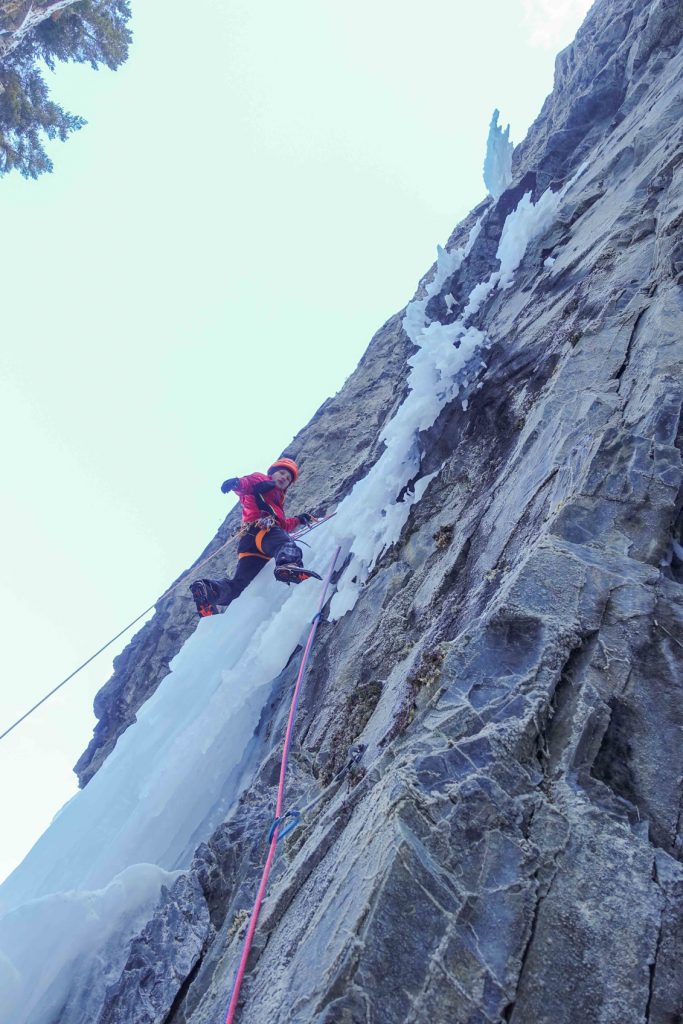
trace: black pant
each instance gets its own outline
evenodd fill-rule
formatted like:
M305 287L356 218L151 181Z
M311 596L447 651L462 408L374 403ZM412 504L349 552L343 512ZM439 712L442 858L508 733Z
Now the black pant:
M302 565L302 552L287 532L277 526L273 526L266 530L254 526L241 538L238 547L238 563L235 575L232 579L205 580L219 591L214 599L216 604L229 605L259 573L271 558L275 559L276 565L289 564Z

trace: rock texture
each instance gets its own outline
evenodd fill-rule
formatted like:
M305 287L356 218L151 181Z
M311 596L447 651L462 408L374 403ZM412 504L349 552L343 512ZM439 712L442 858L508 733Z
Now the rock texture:
M319 792L355 741L367 745L360 771L326 795L313 820L282 844L250 961L239 1019L254 1024L393 1024L448 1021L452 1024L674 1024L683 1020L683 783L680 746L683 712L683 564L678 556L683 526L683 234L683 8L679 1L597 0L573 44L558 57L555 89L513 161L513 183L494 205L488 200L455 230L448 247L462 243L475 219L487 214L472 252L427 308L443 324L456 317L472 287L497 268L496 251L503 223L523 193L565 183L586 165L562 199L555 223L529 246L509 291L492 291L475 320L494 342L466 410L454 401L422 439L424 471L437 473L397 542L376 566L354 610L335 624L322 622L300 708L289 790L291 805ZM109 989L99 1024L220 1024L225 1008L265 850L294 663L282 675L276 699L262 713L254 778L235 812L196 853L192 866L163 896L154 917L132 945L122 976ZM334 504L379 455L378 431L402 397L409 344L397 316L377 334L356 373L295 440L290 450L303 464L301 503ZM165 671L171 652L191 627L186 600L176 594L124 653L101 701L101 732L83 770L86 779Z
M402 399L404 390L405 361L412 348L401 327L401 316L396 314L377 332L364 356L340 393L323 404L306 428L288 446L287 453L295 458L301 470L301 481L290 499L291 509L330 510L367 471L383 449L378 437L380 428ZM170 662L196 627L196 609L186 585L197 575L193 567L208 559L200 573L207 576L231 574L236 562L236 545L223 546L237 529L240 521L239 511L234 509L227 517L215 537L181 579L181 584L157 603L155 614L114 662L114 674L96 696L93 708L98 721L90 744L74 768L82 787L87 783L114 747L119 737L135 720L136 712L152 694L169 671ZM330 451L335 451L335 464L344 467L343 473L329 473ZM226 474L236 468L226 466ZM212 552L222 549L213 559Z

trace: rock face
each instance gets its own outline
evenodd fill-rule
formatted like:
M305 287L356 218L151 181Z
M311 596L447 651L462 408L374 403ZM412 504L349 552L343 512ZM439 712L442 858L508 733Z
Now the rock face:
M295 458L301 470L301 481L296 488L296 508L312 510L332 508L376 459L382 448L378 435L381 426L401 401L404 390L405 360L412 347L401 327L401 316L395 315L377 332L364 356L340 393L323 404L306 428L288 446L287 453ZM210 577L231 574L236 563L236 544L224 545L237 529L240 521L239 510L233 510L223 523L216 536L182 578L182 584L157 603L155 614L114 662L114 674L96 696L93 707L98 720L92 741L74 768L82 787L87 783L114 747L118 738L135 720L136 712L152 694L169 671L169 664L197 625L196 609L186 585L197 576L196 565L204 563L200 574ZM329 473L330 451L335 451L335 464L345 467L343 474Z
M448 1021L454 1024L672 1024L683 1020L683 783L679 745L683 720L682 404L683 398L683 8L679 2L598 0L573 44L558 57L555 89L513 160L513 185L494 203L488 200L455 230L447 248L463 243L476 219L485 218L469 255L426 306L430 318L447 324L458 316L473 287L498 269L497 249L505 219L524 195L569 183L552 224L529 244L510 289L491 291L473 320L493 342L467 404L452 401L421 439L424 471L436 473L397 542L376 565L354 609L336 623L322 622L300 708L288 790L291 805L314 796L344 760L349 744L365 743L363 764L350 781L330 790L311 821L281 845L249 964L239 1018L252 1024L393 1024ZM196 853L191 869L164 892L155 915L131 946L127 964L102 1007L99 1024L220 1024L262 865L274 799L277 762L296 664L291 664L259 726L260 762L237 810ZM376 335L357 371L290 447L303 466L300 499L329 506L349 491L380 453L379 431L403 397L408 340L397 315ZM117 665L117 673L101 696L99 736L81 769L86 780L160 678L191 626L186 600L178 596L166 600ZM233 528L228 518L211 551Z

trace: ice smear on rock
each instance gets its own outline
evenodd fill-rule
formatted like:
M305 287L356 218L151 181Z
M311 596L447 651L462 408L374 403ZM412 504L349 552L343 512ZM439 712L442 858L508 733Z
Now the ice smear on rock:
M53 960L68 935L68 957L79 960L79 976L89 971L101 952L107 935L87 924L92 914L99 917L111 883L144 869L147 886L129 887L126 897L110 897L120 908L114 925L123 944L158 896L167 871L188 867L195 846L210 834L240 794L244 755L272 687L272 681L282 671L316 610L320 584L286 588L266 570L223 615L203 620L173 662L172 669L87 787L68 802L17 869L0 888L0 972L18 1010L9 1017L13 1024L40 1024L57 1018L29 1011L31 1006L48 1005L69 981L71 996L79 978L65 965L59 976L46 969L43 940L54 942ZM333 541L329 537L316 540L316 562L328 560ZM60 1024L90 1019L75 1012L61 1015Z
M275 680L300 642L318 603L321 583L286 589L265 570L223 615L203 620L173 662L172 669L86 788L71 799L0 891L0 976L13 1001L12 1024L46 1024L55 1017L32 1009L53 1007L69 996L59 1024L70 1024L94 1018L90 1008L83 1018L84 999L91 1008L97 994L84 983L115 930L123 947L157 894L167 871L188 867L195 846L209 835L237 799L247 764L248 746ZM464 404L481 367L481 351L491 343L482 331L465 323L472 308L497 286L508 287L530 239L548 225L562 194L545 193L535 205L527 194L505 223L498 252L501 270L471 291L467 309L451 324L427 321L426 306L465 260L482 226L476 223L465 246L450 252L439 248L436 270L422 297L408 306L403 324L417 351L409 358L408 395L383 431L384 453L341 503L330 525L309 535L311 565L325 571L337 543L348 563L330 607L333 620L353 608L367 575L381 553L398 538L413 505L420 500L434 475L420 477L421 456L417 438L457 395ZM132 887L120 899L111 932L88 925L86 907L99 919L112 886L136 875L146 863L145 886ZM45 970L44 942L71 933L60 974Z
M149 864L138 864L120 873L109 885L99 891L58 893L31 901L4 916L0 922L0 989L2 993L3 1020L17 1022L25 1020L48 1021L63 1019L64 1006L78 1000L81 1019L91 1019L85 1010L90 1002L97 1011L107 984L115 980L123 965L127 950L126 944L145 923L156 903L161 884L171 885L175 876ZM106 948L106 955L94 961L84 955L85 950ZM40 984L26 985L26 979L40 978ZM36 974L36 964L40 964L40 973Z
M499 110L495 109L493 113L489 128L486 153L483 171L484 182L490 194L494 199L498 199L509 186L512 180L512 160L513 146L509 139L510 125L503 132L502 127L498 125Z
M437 246L437 264L435 273L426 286L424 298L415 300L408 305L403 322L403 327L413 343L417 344L417 339L425 326L426 308L429 300L440 292L446 280L454 274L460 267L464 258L468 255L480 232L483 219L482 216L471 229L466 246L447 251L441 245Z
M561 190L554 192L549 188L540 196L538 202L534 205L530 191L524 194L516 207L506 218L496 255L501 267L485 280L476 285L471 292L463 313L463 321L471 319L478 311L485 300L496 287L505 290L512 286L514 274L523 258L529 243L532 239L544 233L554 221L561 201L568 189L581 174L585 168L585 163Z
M350 551L351 557L331 604L330 617L337 620L354 606L363 583L379 557L398 538L412 507L427 487L429 480L418 478L421 461L417 435L433 425L439 414L460 392L464 411L473 377L482 369L481 352L491 344L485 333L467 323L495 287L508 289L531 239L545 231L553 221L564 193L581 172L583 167L560 192L545 191L534 205L528 192L506 219L497 252L500 269L472 288L462 315L452 323L427 322L426 309L430 298L439 293L446 281L460 266L469 253L480 232L484 215L473 227L465 246L447 253L439 246L436 271L426 287L424 297L409 304L403 322L404 329L418 349L409 359L408 394L381 435L386 447L380 458L339 507L332 529ZM413 494L397 499L411 481L415 481ZM348 533L353 522L353 534Z

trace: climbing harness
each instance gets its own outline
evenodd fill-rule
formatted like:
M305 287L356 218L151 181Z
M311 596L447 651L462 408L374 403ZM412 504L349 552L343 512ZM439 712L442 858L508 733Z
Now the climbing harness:
M254 527L267 530L276 524L276 519L271 515L267 515L258 520L245 522L232 534L231 539L240 539ZM290 534L293 540L297 540L306 535L336 516L336 512L315 520L313 525L300 528Z
M222 551L231 544L234 539L240 535L241 527L205 559L186 573L151 605L137 616L52 689L0 734L0 741L5 737L93 661L97 657L124 635L159 604L163 600L184 584L190 575L194 575L205 565L212 560ZM334 517L335 512L317 521L312 527L305 528L293 535L296 540Z
M312 646L325 602L328 589L341 548L335 550L325 578L317 611L312 620L308 638L306 643L293 693L284 741L279 780L274 821L269 833L269 850L251 915L237 972L233 985L226 1018L226 1024L232 1024L251 946L274 857L276 852L280 828L283 818L293 814L283 815L284 789L288 760L299 697ZM286 832L292 830L285 825Z
M257 520L244 522L240 526L231 537L241 539L255 529L259 532L265 532L276 524L275 516L267 515Z

